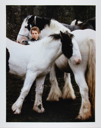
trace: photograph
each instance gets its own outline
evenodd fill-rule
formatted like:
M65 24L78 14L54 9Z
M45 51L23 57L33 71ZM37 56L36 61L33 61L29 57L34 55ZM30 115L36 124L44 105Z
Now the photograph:
M96 6L6 6L6 45L7 63L6 68L7 72L6 87L6 121L9 122L67 122L84 121L95 122L95 73L96 72L95 67L96 60L95 42L96 44L95 38L96 24L95 26L96 17L95 13L96 9Z
M28 2L17 4L17 2L13 3L11 1L3 5L1 28L3 28L1 41L5 42L1 45L0 43L2 59L1 66L1 75L2 77L1 82L3 86L0 90L1 97L0 95L1 104L0 108L1 112L0 120L0 128L4 127L5 128L18 128L23 127L28 128L32 127L39 128L41 127L46 128L51 128L87 127L91 127L100 126L100 118L99 116L101 112L100 107L100 90L99 81L100 75L98 74L100 62L97 61L100 49L99 44L100 33L98 32L100 28L99 24L98 15L99 10L98 5L94 0L92 4L86 4L82 3L78 4L67 4L68 2L64 4L59 3L47 4L37 4L39 1L27 4Z

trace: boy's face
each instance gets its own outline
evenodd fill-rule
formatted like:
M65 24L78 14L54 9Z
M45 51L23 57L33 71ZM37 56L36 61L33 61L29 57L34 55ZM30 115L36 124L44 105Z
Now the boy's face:
M35 29L34 31L33 29L31 34L34 39L37 40L40 33L38 33Z

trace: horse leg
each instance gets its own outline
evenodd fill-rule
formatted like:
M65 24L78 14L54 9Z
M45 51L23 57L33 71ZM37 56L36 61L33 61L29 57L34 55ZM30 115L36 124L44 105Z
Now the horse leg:
M38 77L36 80L36 88L35 101L33 108L33 110L39 113L43 113L45 111L43 107L42 100L42 96L44 85L45 77L47 76L41 76L43 77Z
M32 85L28 94L25 99L27 102L31 102L31 94L33 91L34 86L35 84L35 80Z
M29 70L28 69L24 83L24 85L22 89L21 88L21 92L20 95L16 101L12 106L12 110L14 113L15 114L20 114L21 112L22 105L25 98L29 92L33 82L36 78L36 74Z
M72 85L70 75L70 73L64 73L65 86L63 88L63 93L62 98L65 99L74 99L72 100L76 99L76 98Z
M85 80L84 74L82 73L76 73L78 72L74 73L75 77L75 79L79 87L81 95L82 100L81 107L79 112L79 116L78 114L77 119L84 120L85 120L91 117L91 105L89 99L88 92L89 94L88 90L89 91L87 84Z
M59 101L59 97L63 96L62 95L61 91L58 86L58 83L56 77L55 68L55 64L53 64L51 69L50 72L50 77L51 89L48 95L47 100L48 101Z

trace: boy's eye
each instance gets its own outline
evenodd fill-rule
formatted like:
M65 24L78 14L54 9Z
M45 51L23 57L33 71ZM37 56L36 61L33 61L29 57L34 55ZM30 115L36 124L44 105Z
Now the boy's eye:
M38 34L36 33L31 33L34 34Z

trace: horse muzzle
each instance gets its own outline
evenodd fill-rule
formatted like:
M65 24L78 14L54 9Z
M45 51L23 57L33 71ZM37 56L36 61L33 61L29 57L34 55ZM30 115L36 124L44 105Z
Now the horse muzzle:
M78 56L74 56L69 59L73 62L72 63L76 65L81 63L82 59L80 55L80 57Z

